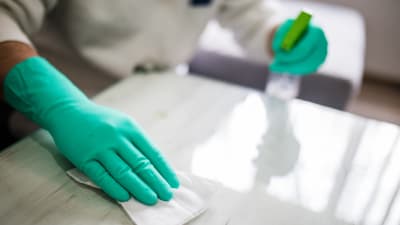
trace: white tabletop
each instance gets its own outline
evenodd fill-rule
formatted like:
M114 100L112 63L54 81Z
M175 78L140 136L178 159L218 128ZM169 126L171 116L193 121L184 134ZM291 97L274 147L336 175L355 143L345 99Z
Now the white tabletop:
M209 210L190 224L225 225L249 224L253 225L332 224L400 224L400 128L394 125L362 118L353 115L297 100L287 104L271 99L266 99L262 93L216 81L190 76L179 76L174 74L135 75L114 86L97 97L96 102L119 109L129 114L144 127L150 137L163 151L175 168L215 181L220 184ZM39 131L0 153L0 224L132 224L119 206L102 193L79 185L66 176L64 171L72 166L57 151L47 132Z

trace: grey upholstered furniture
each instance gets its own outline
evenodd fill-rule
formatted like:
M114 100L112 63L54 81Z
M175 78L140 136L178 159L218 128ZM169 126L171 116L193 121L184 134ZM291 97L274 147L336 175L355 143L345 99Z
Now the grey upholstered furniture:
M245 86L263 91L269 74L268 65L243 59L236 57L224 55L218 53L207 51L198 51L192 60L189 64L189 71L191 74L195 74L225 81L236 84ZM348 81L338 77L333 77L313 74L302 78L299 98L305 100L342 110L345 108L351 96L352 87Z
M319 70L317 75L312 75L304 78L300 90L300 94L299 98L335 108L344 110L353 97L357 95L361 85L363 76L365 52L365 30L363 17L356 11L350 8L331 4L302 1L281 1L283 10L287 17L295 17L302 8L310 10L313 14L312 22L324 28L329 43L327 60ZM268 62L253 62L248 60L243 52L235 42L232 33L220 27L217 22L213 21L208 26L200 41L199 51L189 65L190 72L247 86L259 89L264 89L268 72L267 66Z

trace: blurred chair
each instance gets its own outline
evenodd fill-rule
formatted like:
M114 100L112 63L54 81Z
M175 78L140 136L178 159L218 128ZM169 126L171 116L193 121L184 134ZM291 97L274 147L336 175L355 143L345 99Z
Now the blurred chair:
M365 36L364 19L358 12L350 8L329 4L300 1L282 1L283 8L287 17L295 17L302 8L310 10L313 14L313 23L323 27L329 43L328 56L326 61L315 76L309 76L304 78L301 85L299 98L335 108L343 110L352 98L358 94L362 82L365 53ZM266 79L269 73L267 63L253 62L245 59L245 54L235 42L232 33L223 29L214 21L209 24L200 41L200 49L189 64L189 72L230 82L255 88L260 90L264 89L266 83Z
M236 57L224 55L218 53L207 51L198 51L192 60L189 65L189 73L198 75L225 81L256 89L263 91L265 88L269 73L268 66L263 64ZM301 86L298 98L334 108L344 110L351 95L352 86L349 82L339 77L334 77L323 75L311 75L303 78L301 82Z

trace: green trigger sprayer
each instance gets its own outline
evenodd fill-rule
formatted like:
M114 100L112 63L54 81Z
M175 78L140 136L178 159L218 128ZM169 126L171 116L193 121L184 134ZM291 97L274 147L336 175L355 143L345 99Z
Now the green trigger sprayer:
M281 99L288 100L297 97L299 90L301 78L302 75L296 74L286 74L275 73L271 72L266 88L267 94L277 97ZM306 31L312 17L312 14L302 11L300 13L294 21L289 30L286 34L280 46L284 51L290 51L301 37L305 31Z

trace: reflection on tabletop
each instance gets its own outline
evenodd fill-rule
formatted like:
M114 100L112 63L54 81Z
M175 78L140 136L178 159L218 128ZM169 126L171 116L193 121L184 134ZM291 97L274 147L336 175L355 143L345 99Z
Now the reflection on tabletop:
M400 220L399 212L400 206L399 192L400 186L400 157L399 128L393 125L364 119L347 114L339 117L334 109L323 112L312 107L309 103L295 102L289 104L257 94L250 94L233 108L226 119L209 139L196 147L193 154L191 168L193 173L222 183L225 187L240 193L244 196L239 202L241 206L230 220L228 224L263 224L260 215L264 213L268 222L283 224L298 221L319 224L399 224ZM282 212L291 215L289 220Z

